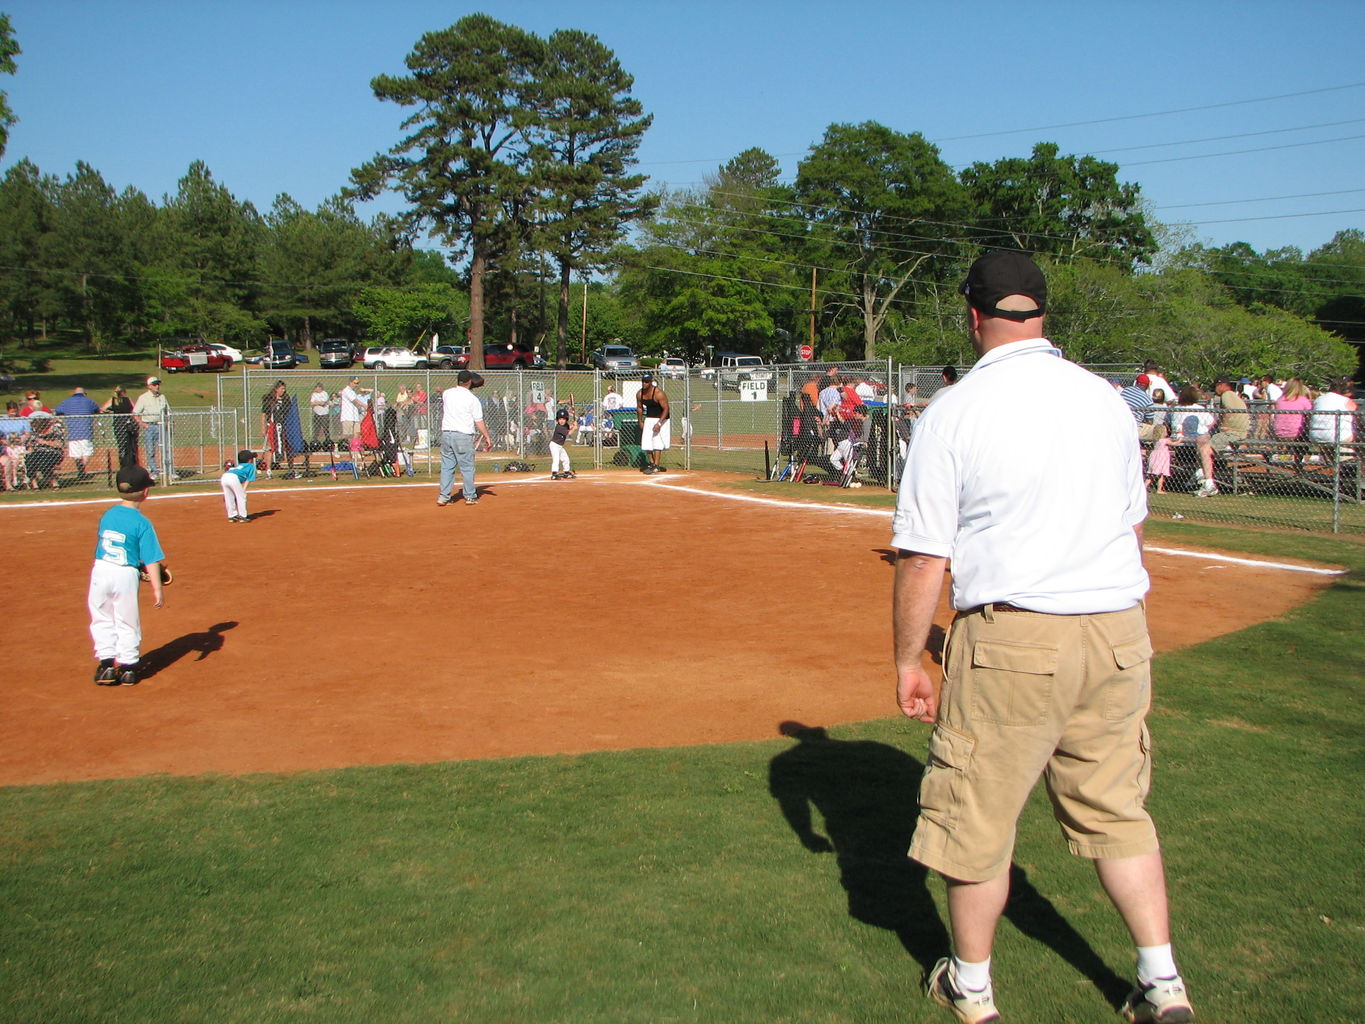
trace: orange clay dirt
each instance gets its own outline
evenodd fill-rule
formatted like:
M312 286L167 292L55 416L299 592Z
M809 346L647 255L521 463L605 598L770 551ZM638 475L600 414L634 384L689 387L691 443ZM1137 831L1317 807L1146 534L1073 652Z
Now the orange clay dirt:
M436 508L434 483L341 488L324 483L250 493L251 523L228 524L220 494L155 496L147 505L177 579L160 611L143 587L143 658L150 677L132 687L96 687L85 599L98 519L106 503L0 508L11 596L0 623L9 676L0 727L0 785L170 774L273 772L775 738L784 719L825 726L894 714L889 601L892 576L888 511L777 503L726 487L725 476L675 471L653 478L626 472L583 472L573 482L482 473L479 505ZM1158 650L1172 650L1282 614L1330 581L1330 577L1149 551L1151 629ZM816 488L782 488L778 496L817 502L829 492Z

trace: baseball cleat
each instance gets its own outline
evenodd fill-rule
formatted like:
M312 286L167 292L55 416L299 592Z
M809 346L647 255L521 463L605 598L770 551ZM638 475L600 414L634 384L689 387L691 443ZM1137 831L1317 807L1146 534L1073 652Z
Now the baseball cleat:
M117 685L136 685L139 681L139 667L138 662L134 664L119 666L117 676Z
M99 685L117 685L116 670L113 659L102 659L98 665L94 677L94 682Z

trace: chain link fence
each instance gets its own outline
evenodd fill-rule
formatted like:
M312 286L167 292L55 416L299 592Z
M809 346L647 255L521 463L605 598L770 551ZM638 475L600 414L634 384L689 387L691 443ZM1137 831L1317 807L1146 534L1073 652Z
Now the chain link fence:
M84 432L56 418L39 432L31 420L0 421L7 443L0 457L0 485L22 489L77 488L94 493L109 490L120 465L134 461L154 469L163 486L217 479L224 463L245 447L262 454L269 477L438 475L442 392L457 383L454 370L247 370L243 374L217 377L213 407L171 411L166 424L150 431L125 415L91 416L90 454L77 457L67 434ZM887 361L823 363L673 370L656 379L670 398L674 448L662 460L668 466L742 473L775 480L896 488L918 413L944 384L943 367L897 366ZM1149 477L1152 516L1365 534L1362 487L1362 413L1303 411L1297 431L1267 404L1251 403L1248 435L1213 449L1185 436L1144 442L1143 459L1166 469ZM596 371L486 370L480 391L493 447L478 457L484 470L524 467L549 472L548 444L556 409L570 409L574 429L567 447L575 469L642 466L635 406L638 375L615 378ZM354 377L367 402L372 427L353 448L338 395ZM842 407L842 417L818 417L813 410L834 400ZM283 410L266 399L282 380L286 397ZM1122 367L1089 367L1116 382L1125 375ZM834 395L827 390L837 379L853 391Z

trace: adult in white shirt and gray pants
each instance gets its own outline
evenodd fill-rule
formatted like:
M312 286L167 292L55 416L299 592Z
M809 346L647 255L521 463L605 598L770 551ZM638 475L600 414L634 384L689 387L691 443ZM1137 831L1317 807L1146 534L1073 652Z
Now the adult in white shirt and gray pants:
M462 480L463 496L467 505L477 503L477 493L475 481L475 437L476 431L491 448L491 441L483 419L482 403L471 391L485 382L480 375L468 370L460 370L457 385L443 392L440 447L441 459L440 488L436 505L445 506L451 502L455 471L458 467Z

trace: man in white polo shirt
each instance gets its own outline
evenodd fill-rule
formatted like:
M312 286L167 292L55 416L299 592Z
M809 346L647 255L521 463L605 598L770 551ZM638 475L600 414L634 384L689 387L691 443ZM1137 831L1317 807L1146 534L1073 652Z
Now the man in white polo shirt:
M459 469L465 503L471 505L477 503L477 492L475 482L475 432L479 433L490 448L491 441L483 419L482 405L471 389L482 385L484 381L481 375L468 370L461 370L458 375L457 385L443 392L440 448L441 458L440 488L436 505L445 506L451 502L455 470Z
M1170 946L1164 873L1156 832L1144 806L1151 768L1145 719L1150 700L1150 646L1142 601L1149 585L1140 550L1146 503L1136 423L1112 385L1062 358L1042 335L1047 285L1038 267L1021 252L993 252L974 263L964 285L970 334L980 359L956 386L938 394L915 424L893 523L893 544L897 549L894 619L898 703L906 716L934 724L910 856L944 876L954 949L929 975L927 994L969 1024L999 1020L989 974L995 929L1006 903L1016 820L1039 775L1045 775L1058 821L1073 853L1091 860L1137 947L1137 985L1122 1008L1127 1020L1173 1024L1194 1019ZM944 653L942 690L937 693L924 663L924 651L949 558L954 619ZM1051 439L1048 459L1038 459L1032 446L1039 431ZM1016 426L1027 415L1035 429L1021 433ZM1056 398L1041 408L1037 394Z

